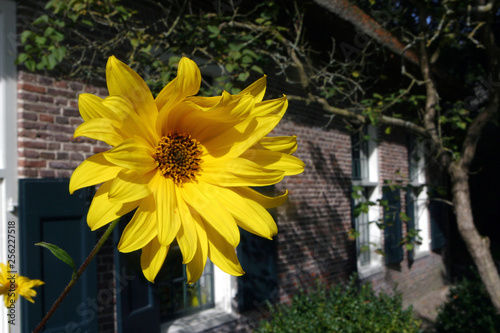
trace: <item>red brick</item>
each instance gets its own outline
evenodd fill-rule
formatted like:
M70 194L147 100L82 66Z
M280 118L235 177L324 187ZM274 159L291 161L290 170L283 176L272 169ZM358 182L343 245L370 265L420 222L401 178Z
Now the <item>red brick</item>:
M19 177L22 178L37 178L38 176L38 171L35 169L19 169L18 172Z
M40 102L49 103L53 103L54 99L52 96L43 95L39 95L39 100Z
M78 165L78 163L72 162L54 161L49 161L49 167L53 169L75 169Z
M69 122L68 118L62 116L58 116L57 118L56 116L56 123L59 124L69 124Z
M46 161L28 160L20 160L18 164L20 165L18 166L29 168L45 168L47 163L46 162Z
M43 169L45 170L40 170L39 173L41 178L55 178L56 176L56 174L54 170L47 170Z
M22 119L35 121L38 120L38 115L36 113L28 112L21 112L19 113L18 114L18 119Z
M45 93L47 92L47 88L43 86L40 86L29 83L19 83L18 85L18 89L32 92Z
M21 103L20 106L21 109L29 111L42 112L46 111L48 109L46 105L38 103L37 104L27 103Z
M40 114L39 119L41 121L53 123L54 121L54 117L49 115L44 114Z
M67 117L80 117L80 114L78 109L70 108L64 108L63 111L63 115Z
M27 141L20 141L18 144L20 148L26 147L27 148L42 149L46 149L47 145L47 143L42 141L31 141L25 140Z
M60 150L61 144L57 143L55 143L51 142L50 144L49 142L47 149L51 150L52 151L56 151Z
M55 153L53 152L41 152L40 155L41 158L45 160L51 160L55 159Z
M68 90L64 89L54 88L49 87L47 90L47 94L54 96L63 96L69 98L76 98L76 93L73 91Z
M55 81L54 83L53 81L53 86L60 88L67 88L68 86L67 82L63 81Z
M39 96L44 96L42 95L38 95L34 93L26 92L20 92L18 95L19 100L25 101L36 102L39 100Z
M17 153L19 157L33 158L37 158L41 155L40 154L37 150L24 149Z

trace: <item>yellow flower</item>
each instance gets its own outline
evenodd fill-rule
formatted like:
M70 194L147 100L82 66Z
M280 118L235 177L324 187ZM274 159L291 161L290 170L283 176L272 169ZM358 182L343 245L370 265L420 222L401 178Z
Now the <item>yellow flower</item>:
M36 279L32 280L23 276L17 274L13 274L9 273L6 265L0 262L0 292L4 297L4 303L6 307L9 307L16 302L20 294L22 296L32 303L34 303L33 296L34 298L37 294L36 290L31 289L44 284L44 282Z
M106 73L109 96L103 99L90 94L82 94L79 98L79 109L84 122L75 131L74 137L83 136L105 142L114 148L88 158L73 173L70 183L70 193L80 188L102 183L93 200L87 218L89 226L94 230L137 208L122 235L117 249L124 253L142 249L141 264L145 278L153 282L166 257L170 244L176 239L186 265L188 282L193 283L201 276L208 256L214 264L227 273L238 276L244 273L234 252L240 238L238 226L255 234L269 239L277 233L277 226L266 209L280 205L286 200L287 193L277 197L267 197L248 187L276 184L285 176L302 173L304 165L302 161L290 155L296 148L296 137L265 137L279 122L287 108L286 97L262 102L267 78L260 79L237 95L225 92L219 97L196 97L201 83L200 71L196 64L187 58L182 58L178 66L177 77L162 89L155 99L142 78L129 67L112 56L108 61Z

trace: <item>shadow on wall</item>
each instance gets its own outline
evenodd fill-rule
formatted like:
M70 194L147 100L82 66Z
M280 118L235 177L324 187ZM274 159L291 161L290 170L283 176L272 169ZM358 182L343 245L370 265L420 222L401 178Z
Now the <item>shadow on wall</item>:
M348 239L348 232L351 227L351 175L345 173L332 149L328 149L328 153L316 142L308 141L308 148L309 160L312 165L308 165L298 184L286 185L293 193L294 201L289 201L284 210L279 216L278 251L278 268L280 295L281 302L288 303L293 295L301 289L307 289L314 286L318 281L328 285L345 281L356 268L355 242Z

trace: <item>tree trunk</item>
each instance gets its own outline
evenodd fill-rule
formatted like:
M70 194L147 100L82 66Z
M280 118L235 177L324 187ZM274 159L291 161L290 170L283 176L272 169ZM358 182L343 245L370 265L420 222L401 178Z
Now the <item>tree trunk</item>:
M481 236L477 230L473 218L470 197L470 191L468 177L468 170L454 161L450 166L448 170L451 178L452 192L454 207L457 221L458 229L477 268L482 281L498 313L500 314L500 276L491 254L489 238Z

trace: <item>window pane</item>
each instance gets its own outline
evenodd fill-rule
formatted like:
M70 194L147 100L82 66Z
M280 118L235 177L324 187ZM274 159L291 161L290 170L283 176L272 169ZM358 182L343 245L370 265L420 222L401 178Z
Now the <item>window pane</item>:
M362 266L370 264L370 252L369 245L370 247L369 227L369 223L368 214L364 213L355 218L355 228L360 234L358 238L356 243L358 260ZM355 206L361 202L366 202L368 197L368 189L364 189L362 192L363 197L355 201Z
M198 282L191 284L186 284L186 276L185 265L182 264L182 255L177 244L172 244L164 264L155 281L156 295L159 298L161 322L165 322L209 308L214 307L213 286L213 269L211 261L207 262L204 273Z
M354 180L368 180L368 141L364 137L365 132L364 130L351 135L352 149L352 176Z

